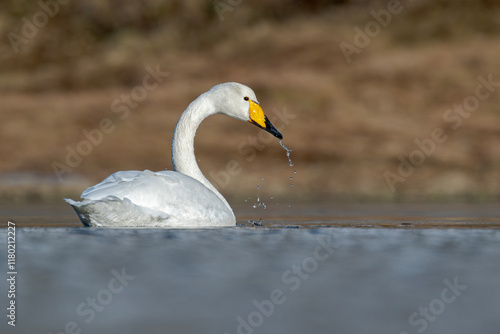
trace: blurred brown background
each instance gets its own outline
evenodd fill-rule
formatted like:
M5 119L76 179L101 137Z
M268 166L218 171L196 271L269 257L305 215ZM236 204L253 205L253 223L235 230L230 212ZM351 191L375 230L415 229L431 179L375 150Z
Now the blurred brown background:
M257 194L305 200L332 198L343 200L498 200L500 184L500 2L491 0L420 1L235 1L121 1L73 0L66 3L49 0L45 2L27 1L4 2L0 14L1 51L0 56L0 199L10 201L37 200L60 201L63 196L78 197L82 190L118 170L171 169L170 146L175 122L188 104L215 84L232 80L252 86L266 114L277 123L284 137L283 143L292 149L293 168L279 142L255 127L221 116L212 116L199 128L195 142L201 170L230 198L244 199ZM146 91L142 83L149 73L147 69L170 73L160 78L156 87ZM439 143L429 141L435 128L442 129ZM497 82L479 90L482 99L474 97L483 81ZM428 154L421 153L414 140L424 141ZM238 171L227 170L227 162L237 162ZM107 120L107 134L100 127L103 120ZM81 155L67 160L70 150ZM94 135L93 145L83 131Z

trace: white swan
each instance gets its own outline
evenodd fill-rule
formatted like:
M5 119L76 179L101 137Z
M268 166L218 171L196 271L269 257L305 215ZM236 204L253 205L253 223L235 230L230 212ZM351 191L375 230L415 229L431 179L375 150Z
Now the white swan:
M234 214L228 202L207 179L198 167L194 153L194 138L197 128L206 117L219 113L225 114L234 118L253 123L282 140L282 136L269 121L261 109L254 93L249 87L238 83L224 83L215 86L192 102L182 114L176 126L172 141L172 160L174 171L121 171L111 175L98 184L87 189L81 195L82 201L78 202L69 199L65 199L75 210L83 224L87 226L132 227L191 227L214 226L234 226L236 222Z

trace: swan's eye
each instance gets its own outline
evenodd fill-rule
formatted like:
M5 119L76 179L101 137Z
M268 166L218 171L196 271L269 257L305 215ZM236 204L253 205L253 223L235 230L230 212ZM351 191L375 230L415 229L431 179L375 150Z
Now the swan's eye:
M250 100L249 99L249 97L245 96L244 99L246 101Z

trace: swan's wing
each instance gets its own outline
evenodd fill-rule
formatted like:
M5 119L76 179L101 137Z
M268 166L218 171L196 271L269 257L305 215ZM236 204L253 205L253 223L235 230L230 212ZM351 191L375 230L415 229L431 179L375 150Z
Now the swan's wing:
M111 196L121 199L127 199L137 205L157 210L164 210L173 205L181 199L200 199L199 192L205 187L197 181L182 174L171 171L154 172L147 170L143 171L123 171L114 173L98 184L89 188L82 193L81 198L88 200L99 200ZM204 195L211 197L209 193Z
M87 189L82 193L81 198L86 199L98 199L102 198L107 189L112 190L110 189L118 190L117 185L137 180L146 176L150 175L155 173L148 170L142 171L134 171L122 171L112 174L105 179L99 183ZM122 189L125 190L125 188Z

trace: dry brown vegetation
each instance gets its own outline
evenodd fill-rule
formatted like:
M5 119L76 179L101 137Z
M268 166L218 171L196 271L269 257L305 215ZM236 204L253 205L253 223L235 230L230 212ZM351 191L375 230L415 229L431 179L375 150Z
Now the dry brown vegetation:
M31 18L40 8L36 2L22 1L4 6L0 15L0 33L3 37L0 56L0 113L1 195L2 199L53 198L73 195L117 170L170 168L170 139L177 119L186 106L201 93L220 82L235 81L247 84L255 90L266 113L272 118L283 110L296 117L281 128L285 145L291 148L294 167L289 167L285 152L276 140L271 141L251 159L251 154L240 149L251 147L249 137L258 136L258 128L215 115L198 130L195 148L202 170L209 176L225 170L228 162L235 159L241 170L221 192L225 195L242 198L257 195L314 199L322 197L386 199L444 198L497 199L500 192L500 86L454 130L450 127L455 123L443 119L446 111L475 93L479 76L500 82L500 4L496 1L401 1L402 12L391 16L391 21L348 63L339 46L343 42L354 45L355 26L362 28L374 19L369 11L385 9L390 1L246 1L219 16L212 1L164 1L126 2L96 1L71 1L60 7L58 13L15 53L7 36L9 32L20 34L24 17ZM430 138L434 128L442 128L448 136L403 183L397 183L393 193L386 182L383 172L398 173L399 155L407 158L417 147L413 141ZM53 161L65 163L68 146L74 149L86 138L81 131L97 129L103 118L109 118L114 127L71 172L64 174L62 184L54 177ZM111 108L112 102L142 84L147 65L170 74L123 120Z

